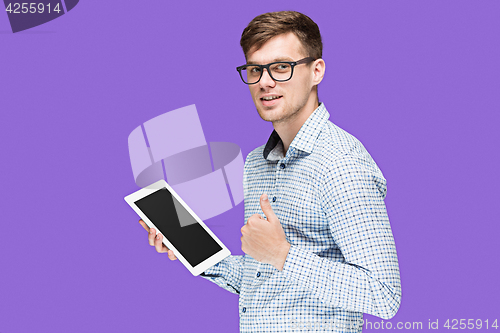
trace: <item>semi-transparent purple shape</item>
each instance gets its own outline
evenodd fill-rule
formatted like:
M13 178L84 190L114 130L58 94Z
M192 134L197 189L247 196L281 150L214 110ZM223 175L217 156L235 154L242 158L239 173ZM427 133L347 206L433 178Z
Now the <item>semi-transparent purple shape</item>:
M212 142L208 145L204 136L195 105L191 105L168 112L145 122L144 129L140 126L133 130L129 136L128 142L131 164L136 184L141 187L145 187L161 179L165 179L200 218L205 220L225 212L243 201L243 168L244 164L241 150L237 144L226 142Z

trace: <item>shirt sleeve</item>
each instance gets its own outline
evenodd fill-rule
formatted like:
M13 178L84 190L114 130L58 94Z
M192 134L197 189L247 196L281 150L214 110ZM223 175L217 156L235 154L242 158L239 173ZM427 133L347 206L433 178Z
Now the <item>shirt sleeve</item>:
M236 294L240 294L242 275L243 277L243 266L244 256L240 255L231 255L199 275L202 277L213 282L224 289Z
M323 210L328 220L332 237L343 254L344 261L333 261L319 256L296 245L291 246L283 268L283 274L308 288L320 300L332 306L352 311L367 313L386 319L392 318L399 308L401 297L400 275L395 245L384 201L386 190L386 181L377 166L368 164L362 160L351 156L346 156L333 163L321 182L322 189L320 195Z

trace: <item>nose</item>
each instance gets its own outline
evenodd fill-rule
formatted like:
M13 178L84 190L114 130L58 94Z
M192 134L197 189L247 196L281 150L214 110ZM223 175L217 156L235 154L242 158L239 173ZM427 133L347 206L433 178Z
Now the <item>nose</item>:
M259 82L259 84L262 88L267 87L274 87L276 83L271 77L267 69L263 69L262 77L261 78Z

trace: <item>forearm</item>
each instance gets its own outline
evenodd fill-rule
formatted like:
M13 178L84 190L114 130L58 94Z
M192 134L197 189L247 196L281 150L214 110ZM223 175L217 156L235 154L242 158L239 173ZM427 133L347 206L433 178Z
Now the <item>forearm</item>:
M243 265L244 257L241 255L231 255L202 273L200 276L216 284L222 288L236 294L240 294L242 275L243 277Z
M344 262L336 262L320 257L313 253L292 245L284 265L283 273L286 277L294 280L306 287L321 301L332 306L352 311L367 313L386 319L392 318L398 310L401 298L401 291L398 265L395 251L393 255L386 253L387 259L372 271L356 265Z

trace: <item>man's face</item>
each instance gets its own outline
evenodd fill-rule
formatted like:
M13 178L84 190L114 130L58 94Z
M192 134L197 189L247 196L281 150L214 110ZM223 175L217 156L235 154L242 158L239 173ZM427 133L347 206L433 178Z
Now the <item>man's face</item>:
M305 105L312 105L315 101L317 97L316 92L312 90L313 86L313 70L311 64L303 64L295 66L292 77L289 81L281 82L276 82L271 78L266 70L263 71L262 76L259 82L255 84L249 85L250 92L259 114L263 120L275 123L283 123L291 120L298 115ZM296 61L304 58L307 56L304 52L300 41L296 35L292 33L288 33L274 37L267 42L259 49L255 51L252 47L247 55L247 64L266 64L278 61ZM279 99L265 100L272 96L279 97Z

